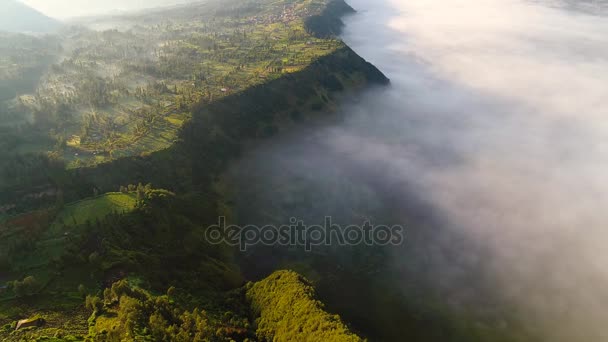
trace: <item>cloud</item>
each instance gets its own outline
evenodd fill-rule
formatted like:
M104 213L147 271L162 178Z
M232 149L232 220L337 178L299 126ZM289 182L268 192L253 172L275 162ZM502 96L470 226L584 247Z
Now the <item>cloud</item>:
M599 341L608 313L601 301L608 298L608 253L602 250L608 243L606 208L608 204L608 121L608 20L603 16L565 10L553 3L495 0L473 1L388 0L382 3L353 0L352 5L364 13L350 19L345 39L365 57L373 61L393 79L393 88L380 95L375 94L365 109L370 115L369 127L375 128L377 120L390 120L390 131L401 130L402 143L380 143L361 136L350 139L349 148L363 151L360 157L371 163L385 163L388 170L401 170L400 176L419 185L417 191L466 238L488 247L492 252L484 265L491 270L502 295L515 302L525 312L547 326L552 338L566 341L576 337ZM436 155L451 156L452 163L435 163ZM365 153L370 145L383 152Z
M608 22L602 11L574 10L560 1L478 0L349 0L360 13L348 18L344 38L357 52L384 71L393 83L389 89L374 89L340 107L346 119L327 128L288 137L269 148L261 148L252 158L262 165L278 166L276 172L265 168L260 179L282 179L281 184L307 179L309 189L324 189L340 182L344 173L356 174L361 183L374 189L379 196L370 197L369 202L381 201L402 218L442 227L422 241L429 246L405 246L429 254L434 260L427 265L437 287L446 291L445 302L487 303L478 289L491 289L492 301L502 303L507 316L515 316L552 341L604 341L608 293L608 219L605 213L608 205ZM268 203L278 206L277 184L260 188L270 191ZM328 203L323 190L317 196L299 193L315 203ZM324 216L330 205L310 208L309 216ZM394 263L399 266L413 251L395 254ZM354 207L362 201L353 195L350 203L341 203L339 207ZM329 179L328 166L342 170ZM247 164L247 173L255 173L255 164ZM256 201L262 203L262 197L258 191Z

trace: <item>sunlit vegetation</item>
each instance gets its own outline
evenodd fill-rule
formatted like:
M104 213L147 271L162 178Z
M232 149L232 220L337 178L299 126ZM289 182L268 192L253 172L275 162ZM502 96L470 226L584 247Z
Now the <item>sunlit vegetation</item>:
M99 220L112 213L123 213L128 212L134 209L136 205L136 196L135 192L126 192L124 193L110 193L90 199L86 199L78 202L67 205L62 209L55 219L53 226L57 228L63 226L76 226L84 224L88 221L93 222Z
M130 284L125 280L121 280L106 289L100 297L88 295L86 299L86 307L92 314L88 321L91 325L88 337L93 340L107 341L134 340L169 341L224 341L247 340L252 335L248 318L231 311L221 313L204 311L198 308L191 308L180 296L179 292L173 287L169 288L165 295L154 295L149 292Z
M55 151L72 168L92 165L127 156L144 154L168 148L177 140L179 130L189 118L192 106L211 103L223 97L303 69L319 58L330 54L344 46L338 40L318 38L308 31L304 21L309 17L322 18L324 3L311 0L287 1L264 1L251 2L234 1L210 2L167 11L122 18L130 24L103 31L94 31L84 27L73 27L51 41L34 41L9 55L3 64L4 77L13 87L2 92L12 117L29 119L13 120L38 129L32 151ZM61 55L62 59L47 70L35 89L15 88L15 77L34 79L23 75L40 69L50 59ZM99 20L96 25L111 26L114 19Z
M209 304L215 293L239 287L244 282L235 266L231 264L230 248L226 246L211 246L204 241L204 218L207 214L204 207L192 205L190 198L176 198L173 193L141 185L131 185L120 188L122 192L108 194L67 205L56 214L50 211L32 213L11 219L3 228L3 252L0 272L6 285L0 292L0 323L45 312L56 314L58 309L70 315L84 304L84 296L102 291L104 286L135 273L148 288L161 289L176 286L183 290L191 303ZM9 328L5 333L20 336ZM201 299L192 299L193 294L199 295ZM108 299L110 312L113 301ZM179 315L174 319L185 319Z
M19 77L28 81L21 86L2 90L0 134L0 327L0 340L97 341L115 340L180 341L251 341L292 340L298 331L323 340L360 341L337 316L326 313L314 295L312 285L295 273L278 273L259 283L247 285L231 246L210 244L205 238L206 228L232 211L221 181L227 165L253 142L272 136L298 122L321 117L324 110L332 111L337 93L373 83L385 84L388 79L332 35L340 25L338 17L346 8L326 10L326 0L213 1L166 10L91 22L89 27L69 27L56 36L23 41L23 46L1 61L2 79L12 86ZM298 310L290 313L286 297L297 299ZM15 330L19 320L33 325Z
M297 273L289 271L278 271L266 279L254 284L249 284L247 291L247 297L251 302L252 311L256 317L256 333L260 341L292 341L297 340L304 336L306 341L362 341L362 339L350 331L337 315L332 315L324 311L322 303L315 298L314 288L307 280Z
M183 293L174 287L170 287L163 295L155 295L126 280L121 280L113 284L98 295L86 295L86 308L92 314L89 319L90 327L88 337L94 340L138 340L142 339L158 341L293 341L297 340L318 341L364 341L350 331L337 315L331 315L323 310L323 304L316 300L313 287L301 276L294 272L280 271L261 281L226 293L222 297L228 304L218 313L211 304L211 311L206 311L198 308L195 303L186 301Z

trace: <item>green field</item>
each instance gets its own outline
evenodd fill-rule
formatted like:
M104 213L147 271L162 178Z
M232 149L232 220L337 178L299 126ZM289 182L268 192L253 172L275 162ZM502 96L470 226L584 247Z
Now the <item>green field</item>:
M60 212L55 219L50 232L53 234L61 233L58 229L63 226L77 226L86 223L87 221L92 222L102 219L109 214L114 213L123 213L128 212L134 209L136 204L136 197L134 193L108 193L97 197L76 202L65 206Z
M80 285L93 289L98 287L98 282L89 276L86 263L58 269L56 263L74 248L81 236L87 233L82 230L87 222L92 223L102 219L112 213L126 213L135 209L136 197L135 193L109 193L99 196L68 204L56 213L51 209L38 211L4 219L0 227L0 250L9 253L11 265L9 274L2 271L0 281L19 280L27 276L33 276L42 292L38 296L34 307L27 302L14 301L14 294L10 292L0 292L0 323L19 317L26 317L36 314L42 314L51 328L42 330L49 336L62 332L62 328L69 328L70 333L86 334L86 313L81 309L82 297L78 290ZM27 340L27 333L19 333L4 336L2 340ZM59 314L57 310L70 312L69 315Z
M58 260L65 254L67 250L82 233L79 229L86 223L94 223L112 213L125 213L134 209L136 203L135 194L109 193L95 198L87 199L66 205L56 214L54 220L52 211L43 211L23 214L5 221L1 230L2 236L0 243L2 250L14 255L12 259L12 268L19 274L35 275L40 279L50 280L52 276L48 268L49 264Z

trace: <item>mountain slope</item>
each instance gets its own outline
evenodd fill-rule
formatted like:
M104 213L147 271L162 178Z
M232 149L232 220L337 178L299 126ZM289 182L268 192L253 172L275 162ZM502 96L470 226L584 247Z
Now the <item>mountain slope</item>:
M56 29L60 26L60 22L48 17L32 8L16 0L0 0L0 5L2 9L0 13L0 31L21 32L29 32L44 33L52 31Z

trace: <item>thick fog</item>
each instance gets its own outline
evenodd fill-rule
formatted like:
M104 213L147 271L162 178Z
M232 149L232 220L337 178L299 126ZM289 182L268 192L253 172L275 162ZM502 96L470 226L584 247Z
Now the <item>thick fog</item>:
M558 3L526 2L513 0L395 1L384 4L353 0L352 4L363 12L350 20L345 38L357 51L386 71L393 81L393 88L375 97L369 105L370 125L377 126L376 118L390 121L391 130L400 127L405 138L397 144L353 136L336 139L335 146L370 152L359 156L371 162L386 163L388 169L404 168L401 176L408 180L415 179L423 196L467 237L489 247L493 254L485 262L493 271L502 295L507 296L540 323L547 325L545 331L565 340L583 336L598 340L608 315L608 253L604 252L608 241L606 208L608 204L608 125L605 119L608 114L608 21L606 17L575 11ZM435 151L452 156L453 163L435 162Z
M389 191L393 209L410 216L417 200L450 231L483 250L483 254L464 249L462 269L457 259L442 261L435 271L441 280L441 273L482 271L496 296L513 307L513 312L551 341L608 341L605 325L608 318L608 107L608 17L602 15L608 7L603 1L437 0L349 0L360 13L348 18L343 39L365 58L380 68L393 81L390 88L370 90L355 102L342 105L346 120L329 128L305 133L306 138L293 138L254 154L264 167L265 177L306 177L326 187L327 164L359 168L383 191ZM268 164L277 166L274 176Z
M501 294L515 301L533 319L547 325L545 331L566 341L582 336L599 341L608 315L608 217L606 213L608 200L608 18L601 15L608 4L596 1L573 3L507 0L458 1L388 0L384 3L359 0L351 0L362 13L349 19L345 40L364 56L384 70L393 81L393 88L375 95L360 109L370 122L358 121L355 126L376 130L372 137L364 137L348 128L332 138L331 146L360 151L359 158L371 163L381 163L410 183L415 182L424 197L466 237L490 248L492 255L485 262L497 279ZM386 142L380 125L389 130L388 136L400 129L401 140ZM436 162L445 154L454 162Z

